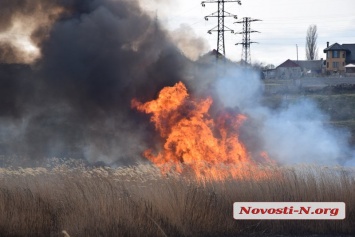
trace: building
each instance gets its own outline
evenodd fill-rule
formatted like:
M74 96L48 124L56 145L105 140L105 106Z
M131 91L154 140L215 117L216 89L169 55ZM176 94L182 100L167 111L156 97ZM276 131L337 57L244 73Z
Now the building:
M329 42L327 42L327 47L328 48L324 49L324 53L326 53L326 67L325 69L328 74L333 73L338 73L342 74L346 72L346 65L355 63L355 44L343 44L341 45L337 43L335 43L329 46Z
M283 63L276 67L275 72L275 77L279 79L298 79L305 76L316 76L322 73L322 71L324 63L323 59L319 60L300 60L296 61L288 59Z
M276 77L276 69L265 69L262 71L264 75L263 76L264 79L275 79Z
M345 66L346 73L349 74L355 74L355 64L349 64Z
M302 72L304 76L316 76L322 74L324 66L324 61L322 57L320 60L302 60L294 61L302 68Z
M300 78L302 75L302 69L298 64L293 61L289 59L283 63L276 67L276 78L281 79L293 79Z

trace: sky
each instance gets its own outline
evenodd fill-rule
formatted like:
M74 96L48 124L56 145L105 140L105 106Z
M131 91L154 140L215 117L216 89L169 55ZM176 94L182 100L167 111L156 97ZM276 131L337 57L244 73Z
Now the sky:
M238 16L238 20L230 18L226 18L226 25L237 32L242 31L242 24L233 24L245 17L249 17L263 20L252 24L250 29L262 32L251 34L251 40L260 43L251 45L251 58L253 63L273 64L277 66L288 59L297 60L297 49L296 45L298 45L298 60L305 60L305 41L307 29L312 24L317 25L318 31L318 56L325 59L325 55L323 51L329 41L331 45L336 42L341 44L346 43L355 43L355 0L341 0L337 1L323 0L300 0L296 1L284 0L242 0L242 6L235 3L225 3L225 10ZM146 7L151 11L156 13L160 22L168 29L173 31L179 28L182 24L191 27L197 36L203 38L206 42L208 50L215 49L217 44L217 33L208 34L207 31L217 25L216 18L211 18L207 22L203 17L217 11L217 3L206 3L206 7L202 7L200 0L172 0L168 1L156 0L150 0L155 1L156 5L146 0ZM226 56L231 59L237 61L241 60L242 47L234 44L242 41L242 35L225 32L225 40Z

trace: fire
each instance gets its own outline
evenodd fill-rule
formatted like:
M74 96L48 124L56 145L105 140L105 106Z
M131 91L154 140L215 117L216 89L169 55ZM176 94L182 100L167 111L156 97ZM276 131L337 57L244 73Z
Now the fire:
M149 102L142 103L133 98L131 106L141 112L151 115L151 119L164 142L162 149L155 155L152 149L144 151L144 156L159 167L163 172L174 171L179 173L192 172L198 178L202 178L223 179L228 176L239 177L243 174L242 167L256 167L245 146L240 140L238 135L238 131L240 127L247 118L245 115L226 112L222 113L215 119L209 115L209 110L213 102L212 98L200 99L196 99L189 96L187 89L183 83L179 82L174 87L166 87L161 90L157 99Z

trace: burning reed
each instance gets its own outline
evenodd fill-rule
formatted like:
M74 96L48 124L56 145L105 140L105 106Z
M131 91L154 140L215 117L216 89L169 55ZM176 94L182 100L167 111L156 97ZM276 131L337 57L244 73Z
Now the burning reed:
M16 169L4 168L0 170L0 236L63 236L63 232L71 236L204 236L277 235L308 235L317 234L350 235L355 233L355 192L355 171L349 168L335 167L293 166L289 167L265 166L250 170L245 170L245 178L228 178L223 181L210 180L200 182L191 177L170 173L163 176L158 168L148 165L114 169L110 168L88 168L81 166L74 168L64 165L52 168ZM280 221L235 221L232 216L232 204L237 201L322 202L345 202L347 207L345 220L337 221ZM252 179L261 173L270 178L264 179Z
M190 170L199 178L223 179L230 174L235 178L241 176L245 167L249 168L253 168L256 164L243 143L239 140L239 130L241 126L247 118L245 115L225 109L220 109L218 116L211 116L210 108L213 102L211 97L200 99L189 95L186 87L181 81L172 87L166 87L161 90L157 99L147 102L143 104L134 98L131 103L132 107L151 116L150 121L154 123L156 129L165 143L160 149L159 153L156 157L153 150L149 149L144 152L144 156L151 161L165 172L173 170L179 173L184 172L184 168ZM272 162L268 157L266 151L259 155L263 162Z

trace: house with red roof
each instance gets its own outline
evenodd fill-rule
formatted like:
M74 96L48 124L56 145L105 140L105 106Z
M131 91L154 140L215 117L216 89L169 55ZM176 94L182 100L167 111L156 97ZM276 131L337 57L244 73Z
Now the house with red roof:
M277 67L276 66L275 73L275 77L279 79L298 79L304 76L316 76L321 74L323 69L324 61L323 59L319 60L299 60L297 61L288 59Z
M293 61L289 59L287 60L278 66L276 68L276 78L281 79L293 79L300 78L302 75L302 69L298 64Z

